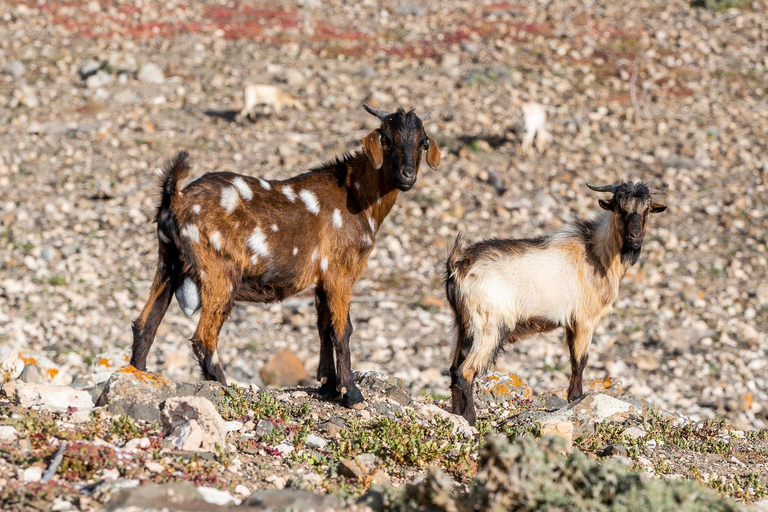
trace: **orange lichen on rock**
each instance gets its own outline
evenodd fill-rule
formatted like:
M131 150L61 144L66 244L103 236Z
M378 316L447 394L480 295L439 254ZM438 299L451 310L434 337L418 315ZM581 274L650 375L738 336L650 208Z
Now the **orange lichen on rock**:
M21 353L23 352L19 352L18 355L19 357L25 365L36 364L37 364L37 360L33 357L26 357Z
M112 365L110 359L106 358L101 358L98 363L98 366L103 366L107 368L111 367Z
M52 380L58 375L59 371L59 370L54 368L50 368L45 371L45 372L48 377Z
M138 380L142 382L153 383L159 385L170 385L170 382L159 375L147 372L141 371L130 365L127 365L117 370L117 373L124 373L132 375Z

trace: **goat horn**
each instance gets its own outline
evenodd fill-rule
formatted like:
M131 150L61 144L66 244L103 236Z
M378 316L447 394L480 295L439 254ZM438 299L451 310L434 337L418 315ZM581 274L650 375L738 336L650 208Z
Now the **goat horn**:
M385 118L389 116L389 114L383 111L375 109L367 104L363 103L362 105L365 110L372 115L376 117L381 121L384 122Z
M431 114L431 111L429 111L423 114L417 114L420 120L424 121L430 118Z
M659 194L663 193L669 188L669 184L668 183L664 183L661 189L655 190L651 190L651 194Z
M615 193L615 192L618 187L617 185L608 185L596 187L591 185L588 183L586 183L587 187L594 191L601 192L608 192Z

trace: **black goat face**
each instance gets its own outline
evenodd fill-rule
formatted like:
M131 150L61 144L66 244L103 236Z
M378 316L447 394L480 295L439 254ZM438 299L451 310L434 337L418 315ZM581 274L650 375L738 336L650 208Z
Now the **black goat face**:
M594 190L613 192L613 197L609 200L599 200L600 208L613 212L621 218L623 229L623 241L621 251L623 260L634 265L639 257L644 239L649 214L662 212L667 209L665 205L653 202L652 197L652 191L644 184L640 182L634 184L630 182L624 182L618 185L602 187L596 187L588 186Z
M363 139L363 149L374 167L378 169L383 166L392 185L399 190L406 191L411 189L416 182L423 150L427 152L426 162L433 170L438 167L440 160L440 151L436 143L426 134L420 117L412 110L406 113L403 109L398 109L395 113L389 114L364 106L368 112L378 117L383 125Z

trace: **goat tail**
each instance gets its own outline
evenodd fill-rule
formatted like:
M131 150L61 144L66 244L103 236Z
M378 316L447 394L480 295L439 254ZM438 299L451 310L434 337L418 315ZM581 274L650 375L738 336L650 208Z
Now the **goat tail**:
M177 195L179 191L179 182L189 175L191 168L188 159L189 154L185 151L180 151L174 158L167 161L163 168L159 174L159 182L162 192L160 204L158 208L158 213L169 208L173 197Z
M186 151L181 151L173 158L168 160L158 175L161 195L156 214L157 232L160 244L161 254L168 251L177 251L180 246L180 239L179 232L172 206L173 198L179 194L179 182L189 175L191 169Z

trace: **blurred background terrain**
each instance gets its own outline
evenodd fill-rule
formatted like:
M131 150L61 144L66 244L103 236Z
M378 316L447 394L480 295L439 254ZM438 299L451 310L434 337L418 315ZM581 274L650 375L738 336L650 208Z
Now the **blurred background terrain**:
M132 341L130 323L143 307L154 271L157 247L153 216L158 196L154 171L180 149L191 152L194 177L210 171L230 171L271 179L287 178L356 148L377 122L360 108L362 101L384 110L400 107L433 112L425 127L442 148L443 160L437 172L423 166L416 187L401 197L382 228L352 305L354 370L378 370L403 379L411 395L447 396L451 316L443 295L442 276L447 249L460 230L470 238L535 236L560 228L570 217L596 214L598 196L583 185L642 179L654 188L668 182L667 212L651 218L641 260L625 277L614 313L602 322L594 339L586 377L619 379L630 393L658 407L700 419L723 415L742 428L768 427L768 387L765 380L768 339L768 23L765 0L701 9L682 1L386 2L299 1L277 2L0 1L0 350L34 356L58 384L124 364ZM219 354L227 375L236 382L260 384L259 368L278 350L291 349L314 375L319 349L311 292L277 305L239 305L221 332ZM570 369L560 331L509 347L496 368L519 375L537 394L566 387ZM197 320L183 316L174 300L150 355L149 368L175 381L196 381L200 376L188 342ZM536 101L545 107L552 141L542 152L520 153L521 106ZM278 86L291 101L259 105L248 119L240 116L244 86L257 83Z

